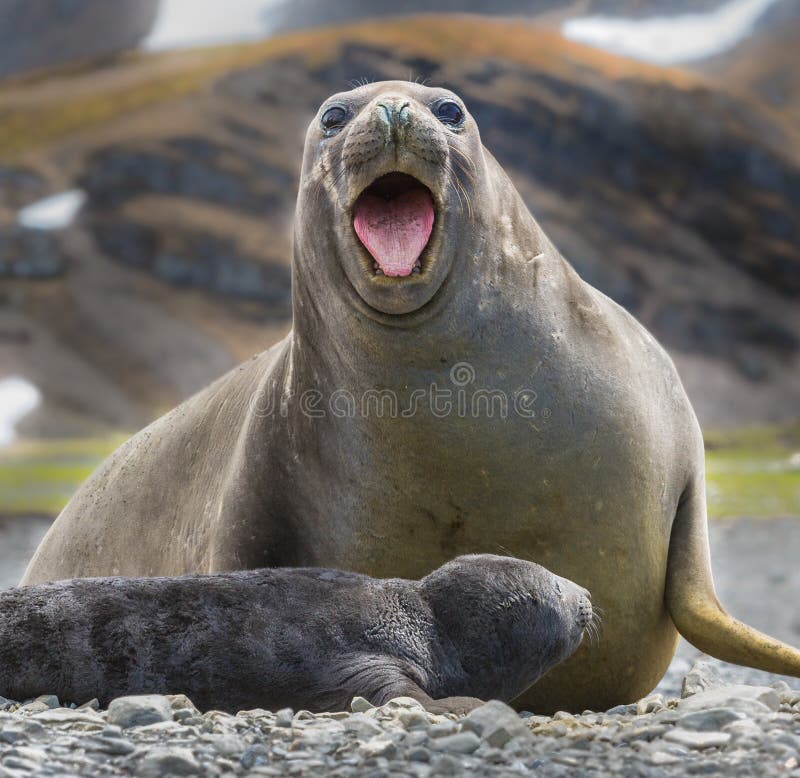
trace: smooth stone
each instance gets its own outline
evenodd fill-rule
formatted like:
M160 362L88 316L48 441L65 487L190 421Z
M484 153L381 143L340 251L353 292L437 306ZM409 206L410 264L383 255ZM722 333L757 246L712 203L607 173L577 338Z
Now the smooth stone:
M34 702L45 704L49 709L53 709L61 707L61 704L58 697L55 695L41 695L35 699Z
M143 726L166 721L172 721L173 715L171 706L167 697L162 695L136 695L120 697L111 701L108 708L108 722L119 726L123 728Z
M513 738L521 738L525 740L532 740L533 736L529 728L526 724L511 707L502 702L496 700L492 700L473 710L461 722L462 730L475 732L479 737L493 747L502 748Z
M53 726L67 726L71 728L84 730L91 729L102 729L107 725L103 717L88 709L55 708L35 713L32 717L37 721L43 724Z
M406 760L413 762L429 762L431 757L429 750L420 746L415 746L406 753Z
M608 715L616 716L635 715L637 712L637 704L622 704L614 707L605 712Z
M4 767L16 772L6 774L10 775L18 775L19 771L25 774L34 774L39 766L39 763L37 762L12 755L8 755L3 760Z
M746 718L746 714L741 710L719 707L721 708L711 708L690 712L680 717L678 722L679 726L685 729L697 731L719 731L725 726L735 721Z
M294 717L294 711L290 708L285 708L276 712L275 717L275 726L284 728L291 727Z
M383 711L393 712L399 710L414 709L425 710L424 706L419 701L412 698L403 696L391 699L379 708Z
M647 756L647 761L651 764L659 766L665 766L679 763L683 761L683 757L663 751L656 751Z
M342 720L347 719L351 714L346 711L333 711L331 712L325 712L317 714L316 713L317 719L321 719Z
M177 694L173 695L165 695L174 713L180 710L188 710L197 715L200 715L200 712L191 700L184 694Z
M528 723L536 726L547 723L551 720L548 716L532 714L528 716L519 716Z
M760 745L764 738L764 734L761 728L751 719L747 718L734 722L723 727L723 731L731 735L731 743L738 747L749 747L756 744Z
M636 704L637 715L643 715L656 712L664 708L665 704L664 697L660 694L655 694L639 700Z
M356 713L343 722L345 729L355 733L358 737L363 739L382 734L383 730L375 720L366 716L362 713Z
M424 710L409 709L400 711L397 718L404 728L408 730L422 728L426 728L430 723L428 716Z
M236 717L245 718L257 718L270 717L274 714L262 708L253 708L255 709L241 710L236 713Z
M257 743L250 746L245 750L240 758L240 763L246 770L250 770L254 767L264 765L268 765L271 760L269 750L263 743Z
M129 741L114 737L105 737L101 735L91 735L80 740L81 747L89 751L98 751L111 756L124 756L133 753L136 747Z
M681 690L681 697L686 698L699 693L723 686L724 682L720 679L719 672L707 657L701 657L695 661L683 680Z
M39 700L35 700L21 706L18 710L20 712L31 713L31 714L43 712L49 710L50 706Z
M376 757L384 757L388 759L393 759L397 753L397 747L395 743L387 737L375 737L361 745L360 750L367 758Z
M436 776L443 775L462 776L464 773L463 766L459 760L447 754L444 754L436 758L432 764L433 770L431 774Z
M425 731L421 729L417 729L408 733L403 740L404 744L409 747L420 746L426 745L429 739Z
M3 722L0 728L0 742L5 742L10 744L14 744L22 740L30 739L37 740L42 740L46 738L48 734L48 730L41 724L33 719L24 718L15 716L10 716L10 721Z
M667 732L664 737L664 740L676 743L685 747L698 750L709 748L717 748L726 745L731 739L731 734L724 732L702 732L685 730L678 727Z
M12 751L13 755L19 758L39 763L47 759L47 754L44 749L33 748L26 746L17 746Z
M375 707L374 705L364 698L360 696L357 696L352 699L350 706L352 712L357 713L363 713Z
M139 726L137 728L138 734L155 734L168 736L179 733L185 733L189 734L191 732L179 722L172 720L167 720Z
M427 732L428 736L432 738L438 738L450 735L457 731L457 725L451 720L444 721L432 724L428 727Z
M714 688L700 692L679 701L677 709L682 712L713 708L734 708L754 714L765 713L778 710L780 706L780 700L777 692L770 687L742 685L733 685Z
M774 742L785 745L793 749L800 756L800 734L793 734L789 732L785 732L780 734L775 737Z
M154 749L147 754L136 766L134 773L138 778L161 778L168 775L200 775L200 766L190 749L181 747L166 747Z
M301 709L294 713L292 720L293 725L301 724L305 724L312 721L316 721L316 714L304 709Z
M472 731L465 731L432 740L429 747L434 750L468 755L472 753L480 747L481 743L481 739Z

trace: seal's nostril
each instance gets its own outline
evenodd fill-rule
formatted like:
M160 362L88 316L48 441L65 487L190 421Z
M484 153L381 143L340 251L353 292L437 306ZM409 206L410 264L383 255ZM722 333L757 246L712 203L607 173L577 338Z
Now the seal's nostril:
M378 113L382 121L390 128L394 129L405 125L409 122L411 115L409 110L410 106L410 101L388 100L377 102Z
M401 125L407 124L410 119L410 110L409 112L410 103L408 102L403 103L398 112L398 120Z
M393 121L393 112L390 106L388 106L382 103L378 103L378 113L381 119L391 128Z

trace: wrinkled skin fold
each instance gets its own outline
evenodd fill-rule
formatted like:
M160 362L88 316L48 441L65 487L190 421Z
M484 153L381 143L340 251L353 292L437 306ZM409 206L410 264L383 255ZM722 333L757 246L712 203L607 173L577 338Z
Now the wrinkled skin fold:
M461 126L449 126L436 117L441 100L460 102L451 92L403 82L385 82L336 95L321 108L307 134L295 223L292 332L283 341L224 377L125 443L80 490L50 530L25 574L25 582L90 575L163 575L281 565L319 565L383 576L420 577L457 554L502 551L543 565L589 589L606 616L600 643L586 644L516 701L535 711L602 709L639 699L658 683L673 656L679 631L701 650L725 660L800 677L800 652L733 620L716 600L710 568L705 505L703 442L698 424L670 358L645 329L620 307L579 278L542 232L504 172L481 143L479 130L465 108ZM394 172L412 176L431 193L435 214L431 236L420 257L421 272L400 279L375 276L372 258L354 233L352 213L358 197L380 176ZM320 125L327 106L341 105L347 120L331 132ZM506 397L506 414L486 409ZM449 412L438 394L450 390Z

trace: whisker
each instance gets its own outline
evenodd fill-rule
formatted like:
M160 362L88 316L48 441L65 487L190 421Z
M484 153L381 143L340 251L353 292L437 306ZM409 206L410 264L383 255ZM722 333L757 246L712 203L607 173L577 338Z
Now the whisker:
M465 165L465 157L460 151L450 149L455 153L451 157L451 161L459 166L459 168L470 182L470 183L474 183L475 178L473 174Z
M456 172L453 177L454 181L463 194L466 201L468 216L471 220L473 217L471 202L468 192L461 181L459 177L458 172Z
M451 186L459 201L459 210L464 210L464 203L462 199L461 188L458 181L457 175L451 171Z
M457 157L451 157L451 162L465 177L469 182L469 183L473 184L475 180L473 175L465 168L463 162Z
M448 137L447 140L448 148L452 151L457 154L466 162L474 173L476 169L475 163L467 152L457 146L455 139Z
M467 194L456 173L454 173L452 177L452 186L458 197L459 201L459 207L462 212L466 207L469 214L469 203Z

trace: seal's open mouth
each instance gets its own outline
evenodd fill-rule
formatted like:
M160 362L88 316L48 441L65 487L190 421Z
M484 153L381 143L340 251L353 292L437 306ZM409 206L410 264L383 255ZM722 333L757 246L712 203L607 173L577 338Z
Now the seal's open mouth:
M404 277L421 271L420 257L428 242L433 228L435 214L433 201L430 191L414 177L401 173L390 173L379 178L362 192L354 206L353 221L356 234L375 261L374 269L377 274L393 277Z

